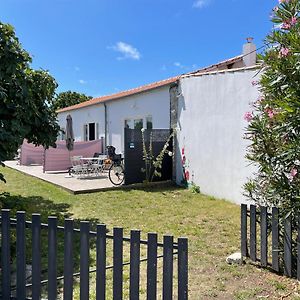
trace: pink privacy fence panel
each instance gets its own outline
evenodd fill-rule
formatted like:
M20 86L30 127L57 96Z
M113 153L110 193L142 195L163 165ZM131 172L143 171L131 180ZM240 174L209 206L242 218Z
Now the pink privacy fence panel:
M103 140L94 140L96 141L78 142L74 142L74 149L69 153L66 147L66 141L61 141L56 143L57 148L50 148L45 151L44 164L44 172L49 171L60 171L67 170L71 167L70 156L74 156L93 157L94 153L103 152Z
M44 151L45 153L44 147L40 146L37 147L33 144L28 143L25 139L21 147L20 164L23 165L33 165L31 164L43 165L44 155Z

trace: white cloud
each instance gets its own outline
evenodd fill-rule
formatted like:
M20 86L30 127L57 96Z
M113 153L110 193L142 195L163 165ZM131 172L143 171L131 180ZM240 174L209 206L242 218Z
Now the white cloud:
M86 80L80 79L79 82L81 84L86 84L88 82Z
M179 68L184 68L184 66L179 62L174 62L174 66L178 67Z
M192 64L191 66L184 65L179 62L175 62L172 64L176 67L184 70L187 71L193 70L197 68L197 65L196 64Z
M116 58L119 60L127 59L140 60L141 56L140 52L136 48L129 44L119 41L121 42L117 42L116 45L112 46L113 47L108 47L109 49L113 49L113 50L122 54L122 56Z
M80 68L78 66L76 66L74 67L75 71L78 71L76 72L80 71Z
M198 8L200 9L208 5L210 1L211 0L196 0L195 2L194 0L193 6L194 8Z

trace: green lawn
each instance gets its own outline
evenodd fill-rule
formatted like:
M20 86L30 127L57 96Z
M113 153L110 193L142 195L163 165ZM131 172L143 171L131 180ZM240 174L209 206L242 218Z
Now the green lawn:
M294 280L287 279L257 268L249 264L241 266L230 266L226 264L225 259L227 255L239 250L239 226L240 218L238 206L226 201L218 200L175 187L155 188L140 190L109 191L83 195L72 195L65 191L52 185L6 168L1 168L0 172L4 173L7 180L6 184L0 183L0 205L13 208L17 205L20 209L24 209L29 212L40 212L44 215L53 214L59 215L62 220L63 215L70 216L76 219L86 219L107 224L109 231L115 226L122 226L127 236L130 229L141 229L144 238L147 232L158 232L161 238L163 234L171 234L176 237L185 236L189 238L189 293L190 299L288 299L298 299L298 283ZM141 294L143 300L146 294Z

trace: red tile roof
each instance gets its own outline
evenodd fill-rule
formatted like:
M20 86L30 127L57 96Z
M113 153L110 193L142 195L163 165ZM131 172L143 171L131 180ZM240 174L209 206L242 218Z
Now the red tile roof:
M174 83L180 79L181 75L170 78L145 85L135 88L127 90L117 93L96 98L71 106L57 110L58 113L73 110L78 109L97 104L126 97L132 95L151 90L156 88L165 86ZM210 66L197 70L193 72L186 73L185 75L189 74L189 75L209 72L217 69L226 65L230 65L242 59L243 55L240 55L229 59Z

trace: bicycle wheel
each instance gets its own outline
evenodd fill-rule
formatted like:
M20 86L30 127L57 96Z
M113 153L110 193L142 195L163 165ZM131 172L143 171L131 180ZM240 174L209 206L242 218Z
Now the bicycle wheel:
M123 183L124 179L124 168L122 164L121 163L119 164L113 163L110 168L109 171L109 178L112 183L112 184L116 185L120 185Z

